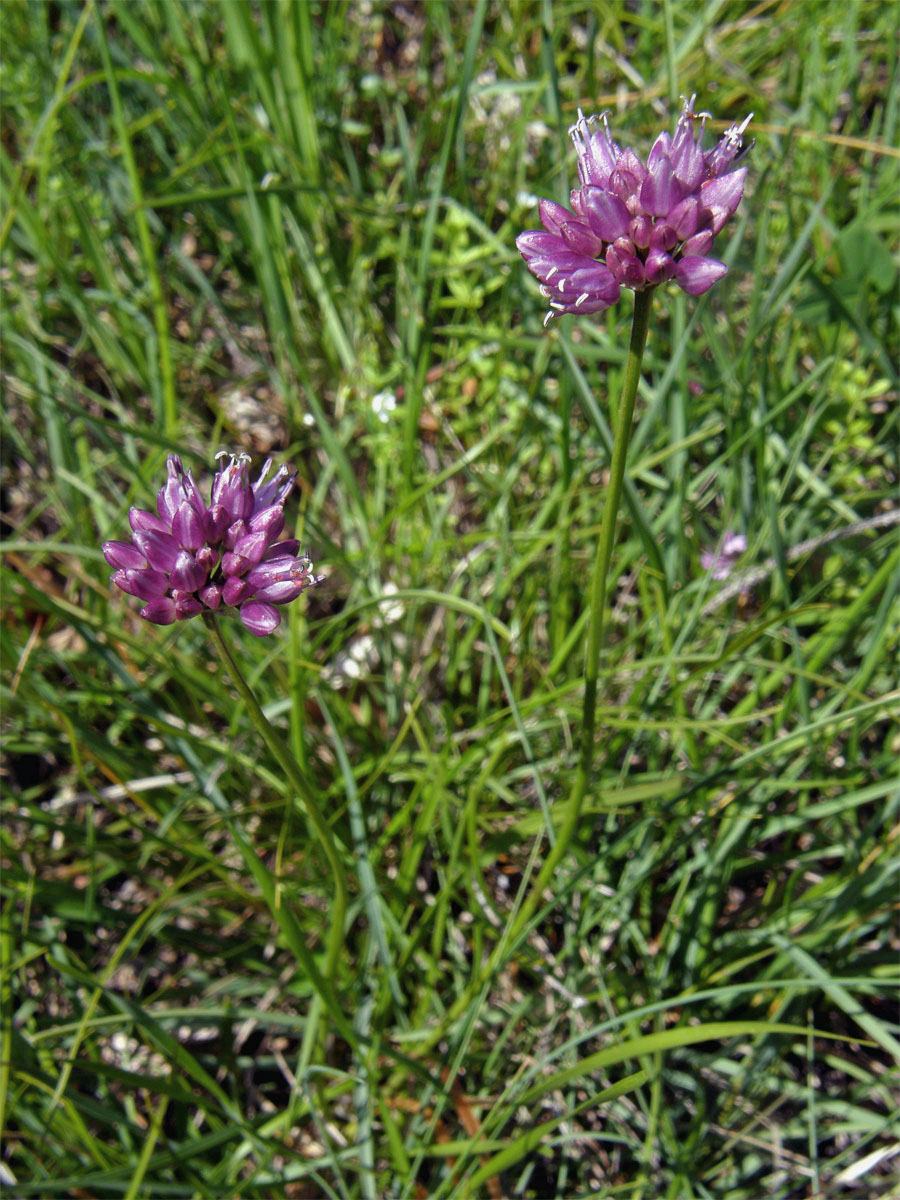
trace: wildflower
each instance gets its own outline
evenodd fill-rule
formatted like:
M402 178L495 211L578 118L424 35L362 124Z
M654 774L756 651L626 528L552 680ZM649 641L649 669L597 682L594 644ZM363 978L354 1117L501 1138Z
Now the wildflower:
M701 553L701 564L705 570L710 570L714 580L723 580L728 577L736 561L747 550L747 538L742 534L727 532L720 548L716 551L705 551Z
M387 390L379 392L372 397L371 405L374 415L383 423L387 423L390 419L390 414L396 410L397 406L397 395L392 391Z
M135 508L130 509L131 542L105 541L102 553L114 571L111 580L122 590L147 602L139 615L152 623L166 625L221 608L236 607L244 625L258 637L272 633L282 621L278 607L290 602L323 577L313 574L312 564L295 539L277 540L285 527L284 504L296 479L284 465L268 480L272 463L268 459L254 485L248 481L248 455L230 456L223 450L218 456L230 458L213 477L210 505L206 505L190 471L184 471L180 458L172 453L167 460L168 480L157 496L157 514Z
M519 235L516 245L550 302L545 324L557 313L587 313L601 311L618 301L621 286L641 291L673 280L687 293L700 296L728 271L725 265L709 256L715 237L740 205L747 169L735 169L751 114L739 125L732 125L713 149L704 153L700 146L707 113L694 114L695 95L684 102L674 135L660 133L644 164L630 147L623 150L612 138L605 114L586 118L579 108L579 120L569 130L577 154L580 186L571 192L571 210L548 199L538 202L543 229Z

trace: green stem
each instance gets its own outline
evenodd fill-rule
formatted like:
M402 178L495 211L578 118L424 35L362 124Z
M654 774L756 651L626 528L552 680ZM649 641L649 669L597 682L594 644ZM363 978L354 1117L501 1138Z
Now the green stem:
M526 900L520 909L511 931L511 936L516 936L531 918L554 871L566 852L577 830L585 797L589 788L593 769L597 684L605 624L608 573L615 539L616 524L623 488L628 447L631 435L634 410L652 305L653 288L635 293L632 329L621 396L617 410L609 481L590 587L590 611L587 638L581 743L578 768L568 801L566 817L555 844L549 851Z
M221 659L236 689L245 703L257 730L293 787L303 800L308 816L319 838L332 871L335 893L331 913L331 924L327 944L324 976L329 982L333 981L338 959L343 946L344 923L347 905L347 888L331 829L319 810L313 790L296 762L266 717L224 640L219 622L214 613L203 613L204 621Z

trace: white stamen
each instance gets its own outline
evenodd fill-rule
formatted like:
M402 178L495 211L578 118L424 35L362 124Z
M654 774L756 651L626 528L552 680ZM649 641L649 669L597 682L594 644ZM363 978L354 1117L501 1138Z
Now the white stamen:
M697 113L693 111L693 106L696 100L696 93L692 93L689 101L682 95L681 97L683 109L678 121L678 126L682 127L689 121L701 120L701 137L706 120L711 119L711 114L705 111Z
M220 450L214 456L217 462L221 458L227 458L230 460L227 467L221 467L220 470L228 470L232 471L245 464L249 464L252 460L251 455L244 450L236 454L226 450Z
M739 149L743 143L743 135L747 128L754 114L751 112L739 125L736 123L731 125L724 133L723 139L729 147Z

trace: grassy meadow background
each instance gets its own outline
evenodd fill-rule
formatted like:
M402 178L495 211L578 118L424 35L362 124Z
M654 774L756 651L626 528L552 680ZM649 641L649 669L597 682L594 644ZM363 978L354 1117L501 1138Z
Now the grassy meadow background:
M714 1197L718 1199L889 1196L898 1171L898 535L898 69L896 8L873 2L315 3L172 0L6 3L2 22L3 664L2 1178L16 1196L143 1197ZM537 224L536 197L566 198L576 170L566 131L578 111L609 109L614 135L645 153L691 91L714 116L706 141L754 110L746 197L716 246L731 271L706 297L657 291L618 545L592 788L581 829L524 937L505 933L563 814L578 755L586 597L632 303L543 330L544 301L513 247L516 234ZM292 463L300 473L288 516L325 576L269 639L228 628L261 702L313 780L343 851L352 899L335 1009L316 995L235 846L243 834L315 958L322 955L331 883L301 807L215 662L202 622L154 628L109 583L100 541L126 537L128 506L150 507L174 450L206 485L221 447ZM736 575L718 581L700 562L732 530L748 538Z

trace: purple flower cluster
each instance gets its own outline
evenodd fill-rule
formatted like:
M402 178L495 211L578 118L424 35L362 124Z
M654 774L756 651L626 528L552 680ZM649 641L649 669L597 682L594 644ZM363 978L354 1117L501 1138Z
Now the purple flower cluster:
M157 513L131 508L132 542L105 541L102 548L107 562L115 569L111 579L120 589L147 602L139 615L154 624L167 625L225 606L237 608L243 624L256 636L267 636L277 628L282 618L277 606L287 604L320 580L296 539L277 540L285 526L284 505L296 479L284 465L268 480L272 460L267 460L255 484L249 483L246 455L227 456L229 461L219 469L213 480L210 505L206 505L190 471L184 471L180 458L172 453L167 460L168 480L157 496Z
M521 234L516 243L530 270L540 281L551 306L544 324L557 313L598 313L618 301L621 286L638 291L673 280L688 294L701 295L726 273L727 267L709 256L715 237L740 205L747 169L734 169L751 114L739 125L732 125L713 149L704 153L700 146L707 113L694 114L694 96L684 102L674 135L659 134L644 165L631 148L621 149L612 139L605 114L586 119L579 108L579 120L569 131L576 149L581 186L571 191L571 211L554 201L540 200L539 213L545 229Z
M719 580L727 579L737 559L747 550L747 538L742 534L728 531L725 535L720 548L716 551L702 551L701 556L701 566L712 573L712 579Z

